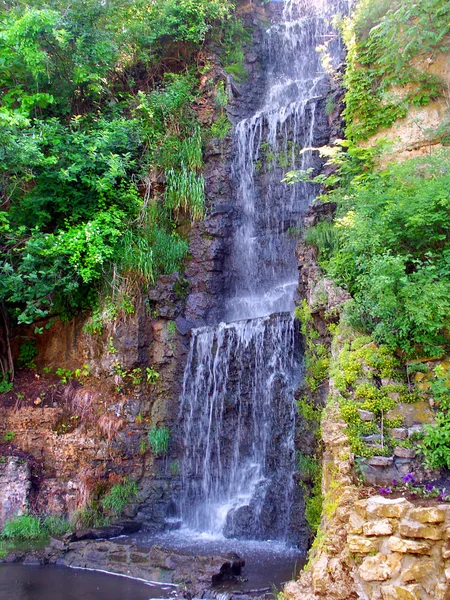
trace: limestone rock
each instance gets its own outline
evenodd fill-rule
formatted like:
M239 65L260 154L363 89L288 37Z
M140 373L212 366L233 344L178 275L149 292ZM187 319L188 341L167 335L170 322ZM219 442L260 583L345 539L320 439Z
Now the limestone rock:
M367 515L376 517L391 518L401 518L412 505L408 501L403 498L391 499L380 496L375 496L370 498L367 504Z
M410 459L415 458L416 454L415 450L398 446L394 450L394 456L401 458Z
M314 593L319 594L326 594L327 590L328 577L327 576L328 561L328 557L324 554L315 564L312 571L312 581Z
M359 573L362 579L367 582L376 581L385 581L390 578L399 570L401 562L402 556L398 554L393 554L387 555L379 553L377 555L365 558L359 569Z
M434 577L435 566L435 562L428 558L421 558L411 557L412 560L410 564L402 569L401 578L403 582L408 583L419 581L429 574L431 573Z
M383 598L385 600L422 600L423 596L423 588L419 585L415 584L407 586L387 585L383 585L381 589Z
M430 543L426 542L422 542L410 540L405 540L400 538L396 536L392 536L389 540L388 544L391 551L400 553L409 554L417 554L422 555L429 554L431 547Z
M372 412L367 410L359 409L358 412L361 419L362 420L368 422L373 421L375 418L375 413Z
M408 430L405 428L392 428L388 430L390 435L394 438L400 440L407 439L408 437Z
M411 427L418 424L422 425L424 423L430 423L434 422L434 413L427 402L423 401L412 404L399 403L396 407L386 413L386 419L392 420L402 416L405 427Z
M13 456L6 459L6 463L0 463L0 529L2 529L5 521L27 512L29 497L29 493L31 489L31 475L28 463L22 459Z
M410 538L420 538L432 540L436 541L442 539L443 535L441 530L437 526L419 523L412 521L406 521L400 524L400 534L405 537Z
M445 510L439 507L420 507L412 510L408 517L411 519L417 521L423 524L435 524L444 523L446 515Z
M363 518L355 512L352 512L349 519L349 523L348 532L351 534L362 534L363 532L363 526L365 523L365 519Z
M357 553L366 554L377 551L379 542L377 538L371 539L366 539L368 538L352 535L348 535L348 547L350 552Z
M393 526L392 519L382 519L372 522L368 522L364 524L363 529L365 536L383 536L392 535L394 527Z
M442 583L437 583L433 591L433 597L437 600L449 600L450 594L450 588L449 584L440 582Z
M366 464L370 466L381 467L388 467L392 465L393 463L393 457L375 456L366 461Z

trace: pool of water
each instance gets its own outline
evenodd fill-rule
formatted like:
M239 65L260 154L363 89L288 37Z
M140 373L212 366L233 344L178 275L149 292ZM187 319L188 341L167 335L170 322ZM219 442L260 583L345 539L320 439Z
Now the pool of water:
M171 588L164 586L149 584L124 577L90 571L54 566L26 566L15 564L0 565L0 600L145 600L169 597Z
M152 536L141 533L131 537L139 547L150 547L155 544L165 548L195 556L237 554L247 562L242 572L242 580L232 584L224 584L229 591L245 591L276 587L279 589L285 583L293 579L306 562L305 554L299 552L298 548L271 541L251 541L221 538L217 536L210 536L183 529L158 536Z

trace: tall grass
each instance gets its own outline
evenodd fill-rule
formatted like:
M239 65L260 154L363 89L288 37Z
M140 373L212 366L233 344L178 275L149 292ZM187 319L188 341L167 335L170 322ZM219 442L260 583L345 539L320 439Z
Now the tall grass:
M166 171L166 180L165 203L166 207L175 212L179 212L181 208L191 215L193 219L199 220L204 216L205 193L205 185L203 176L187 169L184 166L181 171L177 171L170 169Z
M153 426L148 433L148 438L150 446L154 454L157 456L168 454L167 453L169 445L170 432L168 428L164 426L164 427Z

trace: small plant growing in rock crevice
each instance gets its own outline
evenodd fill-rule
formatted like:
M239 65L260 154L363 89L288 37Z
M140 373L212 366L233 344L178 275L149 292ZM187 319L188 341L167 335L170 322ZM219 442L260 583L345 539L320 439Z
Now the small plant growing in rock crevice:
M159 427L155 425L149 430L148 435L148 439L150 447L155 455L155 456L159 456L167 454L169 444L170 432L169 428L164 426L163 427Z
M108 493L104 497L102 500L102 506L115 516L119 516L123 511L126 505L130 503L137 495L138 491L136 483L131 481L123 481L125 482L113 485Z

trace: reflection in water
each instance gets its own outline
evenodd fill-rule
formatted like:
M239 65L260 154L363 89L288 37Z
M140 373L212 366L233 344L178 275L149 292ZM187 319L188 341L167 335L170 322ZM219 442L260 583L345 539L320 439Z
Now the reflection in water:
M53 566L29 567L13 564L11 565L0 565L0 600L145 600L168 597L170 592L165 586L148 585L142 582L122 577L100 573Z

